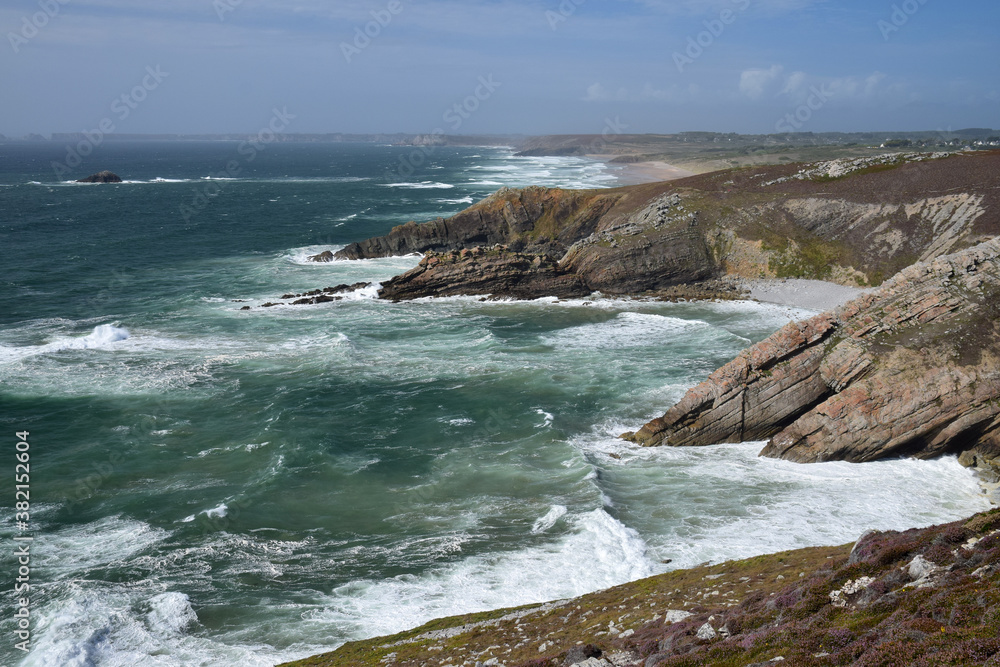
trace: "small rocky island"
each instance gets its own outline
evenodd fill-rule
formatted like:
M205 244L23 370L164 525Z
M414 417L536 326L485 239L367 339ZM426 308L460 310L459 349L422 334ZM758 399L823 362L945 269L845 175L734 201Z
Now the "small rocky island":
M108 170L104 170L83 179L78 179L76 183L121 183L122 179L114 173Z

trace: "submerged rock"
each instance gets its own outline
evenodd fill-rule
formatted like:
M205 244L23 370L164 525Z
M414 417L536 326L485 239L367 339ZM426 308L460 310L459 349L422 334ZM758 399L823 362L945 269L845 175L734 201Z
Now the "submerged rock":
M77 180L78 183L121 183L122 179L117 175L110 171L105 170L92 175L86 178Z
M993 239L968 250L905 269L878 290L804 322L792 323L743 353L692 390L666 414L625 438L644 445L691 446L771 438L761 455L802 462L841 460L859 462L899 456L926 458L973 449L989 459L1000 455L1000 239Z

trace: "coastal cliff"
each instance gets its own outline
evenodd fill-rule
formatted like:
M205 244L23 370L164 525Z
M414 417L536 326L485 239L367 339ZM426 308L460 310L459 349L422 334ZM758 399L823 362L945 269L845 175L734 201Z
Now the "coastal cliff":
M837 309L802 322L790 324L719 369L662 416L626 438L643 445L690 446L771 439L761 454L801 462L840 460L860 462L895 456L931 457L973 449L988 459L1000 455L1000 241L996 238L968 250L909 267L879 288Z
M414 253L438 253L501 246L507 252L553 258L562 274L575 274L585 290L614 294L633 294L701 283L728 276L742 278L813 278L855 287L877 285L911 264L975 245L1000 234L1000 151L967 154L908 154L810 164L730 170L673 181L605 190L573 191L539 188L503 189L451 218L395 227L388 235L354 243L337 252L317 255L316 260L373 258ZM531 262L524 263L515 291L509 291L511 272L493 281L488 270L480 274L475 256L464 256L467 266L458 272L450 257L398 281L388 299L439 295L436 285L446 281L446 271L454 293L529 297L549 295L550 276ZM420 279L402 290L403 282Z

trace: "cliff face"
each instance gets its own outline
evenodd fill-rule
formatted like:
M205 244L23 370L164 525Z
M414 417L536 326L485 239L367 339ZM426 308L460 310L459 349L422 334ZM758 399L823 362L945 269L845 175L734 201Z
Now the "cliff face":
M965 248L1000 234L1000 152L946 156L912 155L726 171L671 182L595 191L569 191L538 188L504 189L453 217L420 224L410 223L393 229L388 235L349 245L335 255L341 260L457 250L505 245L510 252L558 258L560 271L576 274L587 289L625 295L706 281L722 276L816 278L852 286L877 284L913 263ZM468 283L454 283L455 292L513 296L505 290L509 274L490 291L488 275L477 276L472 268L458 275L449 261L440 263L441 270ZM542 295L550 278L536 275L529 261L520 285L537 284L521 293ZM407 289L407 297L434 295ZM424 276L428 285L445 280ZM333 259L324 253L317 260Z
M420 224L412 222L393 228L388 235L350 244L335 254L337 259L361 259L430 252L442 252L503 244L514 250L537 254L555 254L561 256L574 241L593 232L598 222L623 195L617 191L566 191L536 187L521 190L503 189L453 217Z
M1000 456L1000 242L999 238L958 253L907 268L879 289L830 312L786 327L746 351L689 392L674 408L627 437L643 445L690 446L771 438L761 454L802 462L845 460L858 462L903 455L924 458L974 449L989 458Z
M489 251L480 247L427 256L414 269L389 281L379 291L379 298L397 301L430 296L480 295L502 294L516 298L531 299L546 296L569 297L589 295L591 290L574 273L563 271L552 257L511 252L500 245Z

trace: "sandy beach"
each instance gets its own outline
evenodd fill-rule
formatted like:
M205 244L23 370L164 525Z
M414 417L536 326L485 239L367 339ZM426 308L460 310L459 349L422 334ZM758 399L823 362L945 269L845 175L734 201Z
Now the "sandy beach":
M662 161L649 161L624 164L610 162L620 155L587 155L590 158L604 161L617 170L617 175L621 185L637 185L637 184L675 180L695 175L696 173Z
M871 288L854 288L823 281L802 279L757 279L742 281L743 287L749 291L750 298L763 302L821 311L833 309L871 290Z

